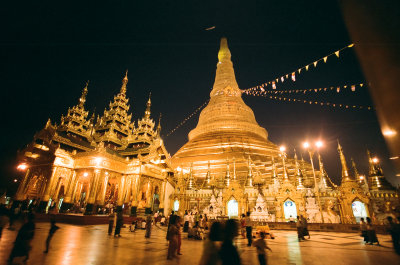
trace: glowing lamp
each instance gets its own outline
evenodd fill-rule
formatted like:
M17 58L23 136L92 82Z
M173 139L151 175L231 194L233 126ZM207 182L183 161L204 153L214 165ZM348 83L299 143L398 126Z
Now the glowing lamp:
M15 184L18 180L16 179L14 179Z
M304 142L303 144L303 148L308 149L310 146L311 145L307 142Z
M102 158L98 157L94 159L96 160L95 161L97 165L101 165L100 164L102 160Z
M323 142L321 141L317 141L315 144L315 145L317 148L321 148L323 146Z
M389 137L391 137L397 134L397 132L391 129L387 129L383 131L383 135Z
M280 149L278 149L282 152L284 152L286 150L285 146L280 146Z
M83 176L86 177L88 177L89 174L86 172L84 172Z
M378 164L379 160L377 157L373 157L375 158L372 158L372 162L376 164L377 162Z
M24 163L22 163L18 165L17 168L18 170L23 171L27 169L28 167L28 165Z

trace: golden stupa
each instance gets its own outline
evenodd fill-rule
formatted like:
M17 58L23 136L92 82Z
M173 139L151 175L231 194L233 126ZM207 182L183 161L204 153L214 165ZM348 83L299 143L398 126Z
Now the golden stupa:
M189 141L179 149L172 159L172 163L175 168L190 168L198 181L204 180L208 172L217 179L223 179L227 173L233 175L239 182L244 183L249 176L249 171L258 174L262 181L268 183L273 183L274 176L282 175L282 179L287 177L296 182L296 165L294 160L283 161L282 153L278 146L269 141L267 131L258 124L251 108L246 105L241 97L242 93L236 81L231 55L226 38L222 38L218 55L218 60L215 80L208 105L201 112L197 126L188 135ZM312 170L308 164L302 163L306 172Z

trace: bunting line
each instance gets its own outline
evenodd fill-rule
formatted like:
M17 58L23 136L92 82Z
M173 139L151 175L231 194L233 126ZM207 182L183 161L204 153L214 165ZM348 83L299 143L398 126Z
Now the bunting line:
M336 108L351 109L361 109L372 110L374 109L370 106L353 105L347 104L341 104L328 102L324 102L311 100L300 99L296 99L284 97L268 95L264 94L263 97L268 98L272 100L285 101L292 102L296 102L313 105L327 106Z
M264 91L269 87L267 86L271 86L272 89L276 89L276 87L277 83L281 82L282 83L286 80L288 79L294 82L296 81L296 74L299 75L303 70L308 71L312 65L315 69L317 67L318 63L323 61L325 63L327 62L328 58L332 56L336 56L338 59L340 55L340 52L346 49L350 48L354 46L354 44L352 43L342 48L323 57L293 71L276 78L257 86L246 89L243 91L259 90Z
M247 95L260 96L264 94L303 94L310 93L327 92L336 90L337 93L341 92L346 89L350 89L353 92L355 92L357 87L361 88L365 85L364 83L361 83L357 84L338 86L333 86L320 88L310 89L301 89L281 90L274 90L254 91L241 91Z
M166 137L170 136L172 134L178 129L182 126L189 120L198 112L202 109L208 104L209 100L209 99L200 106L193 112L189 115L173 129L166 134Z

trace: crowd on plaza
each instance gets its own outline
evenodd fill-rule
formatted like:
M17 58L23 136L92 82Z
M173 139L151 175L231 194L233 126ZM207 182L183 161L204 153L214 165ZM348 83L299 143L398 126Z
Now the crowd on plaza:
M266 250L273 251L267 246L266 238L274 239L273 233L269 230L268 225L260 226L252 221L250 211L238 219L209 219L206 214L202 215L197 212L186 211L182 217L173 211L169 216L165 216L160 212L150 213L144 218L136 218L129 226L129 231L134 232L138 229L145 229L145 238L150 238L153 225L165 231L168 244L167 259L171 260L181 254L182 236L187 236L188 239L203 241L203 251L199 265L210 265L217 264L228 265L242 264L238 250L234 240L239 235L247 239L247 246L256 248L259 264L267 264ZM8 261L12 263L14 257L24 257L27 261L31 247L30 243L35 233L35 220L34 209L20 204L9 208L4 205L0 205L0 239L3 229L8 225L8 229L15 230L15 221L22 221L22 225L18 232ZM361 236L366 244L380 245L372 221L369 217L360 219L360 226ZM109 211L109 219L108 234L117 237L121 237L121 229L125 226L123 213L120 209L115 211ZM391 235L395 252L400 255L400 216L396 219L389 216L387 220L387 230ZM310 239L307 219L301 215L296 218L290 218L289 222L295 222L299 241ZM44 243L45 247L44 253L48 253L51 240L54 234L59 228L55 222L54 214L50 217L50 228L47 239Z

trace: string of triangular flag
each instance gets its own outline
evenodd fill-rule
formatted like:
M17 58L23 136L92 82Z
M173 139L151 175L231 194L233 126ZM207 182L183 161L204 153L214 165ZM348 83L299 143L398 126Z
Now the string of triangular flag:
M205 102L200 106L196 109L181 122L173 129L169 131L166 135L167 138L169 136L182 126L189 120L198 112L206 106L207 103L208 105L209 100L208 100Z
M371 110L374 109L370 106L353 105L349 104L343 104L327 102L316 101L312 100L298 99L285 97L269 95L264 94L263 97L268 98L272 100L284 101L289 102L296 102L313 105L327 106L336 108L351 109L362 109Z
M346 46L321 58L313 62L306 65L281 76L273 79L260 85L243 90L244 92L251 91L255 91L257 90L264 91L270 87L272 89L276 89L279 82L283 83L286 80L290 80L294 82L296 81L296 75L300 75L303 71L303 70L307 71L313 67L316 68L319 62L323 62L326 63L329 57L334 56L338 57L339 58L341 52L346 49L350 48L354 46L354 44L350 44Z
M364 86L364 83L360 83L358 84L347 85L339 86L333 86L320 88L310 89L302 89L280 90L266 90L262 91L258 90L254 91L244 91L242 92L248 95L258 96L261 96L265 94L298 94L315 93L332 91L336 91L337 93L347 90L345 89L349 89L353 92L355 92L357 87L360 88Z

